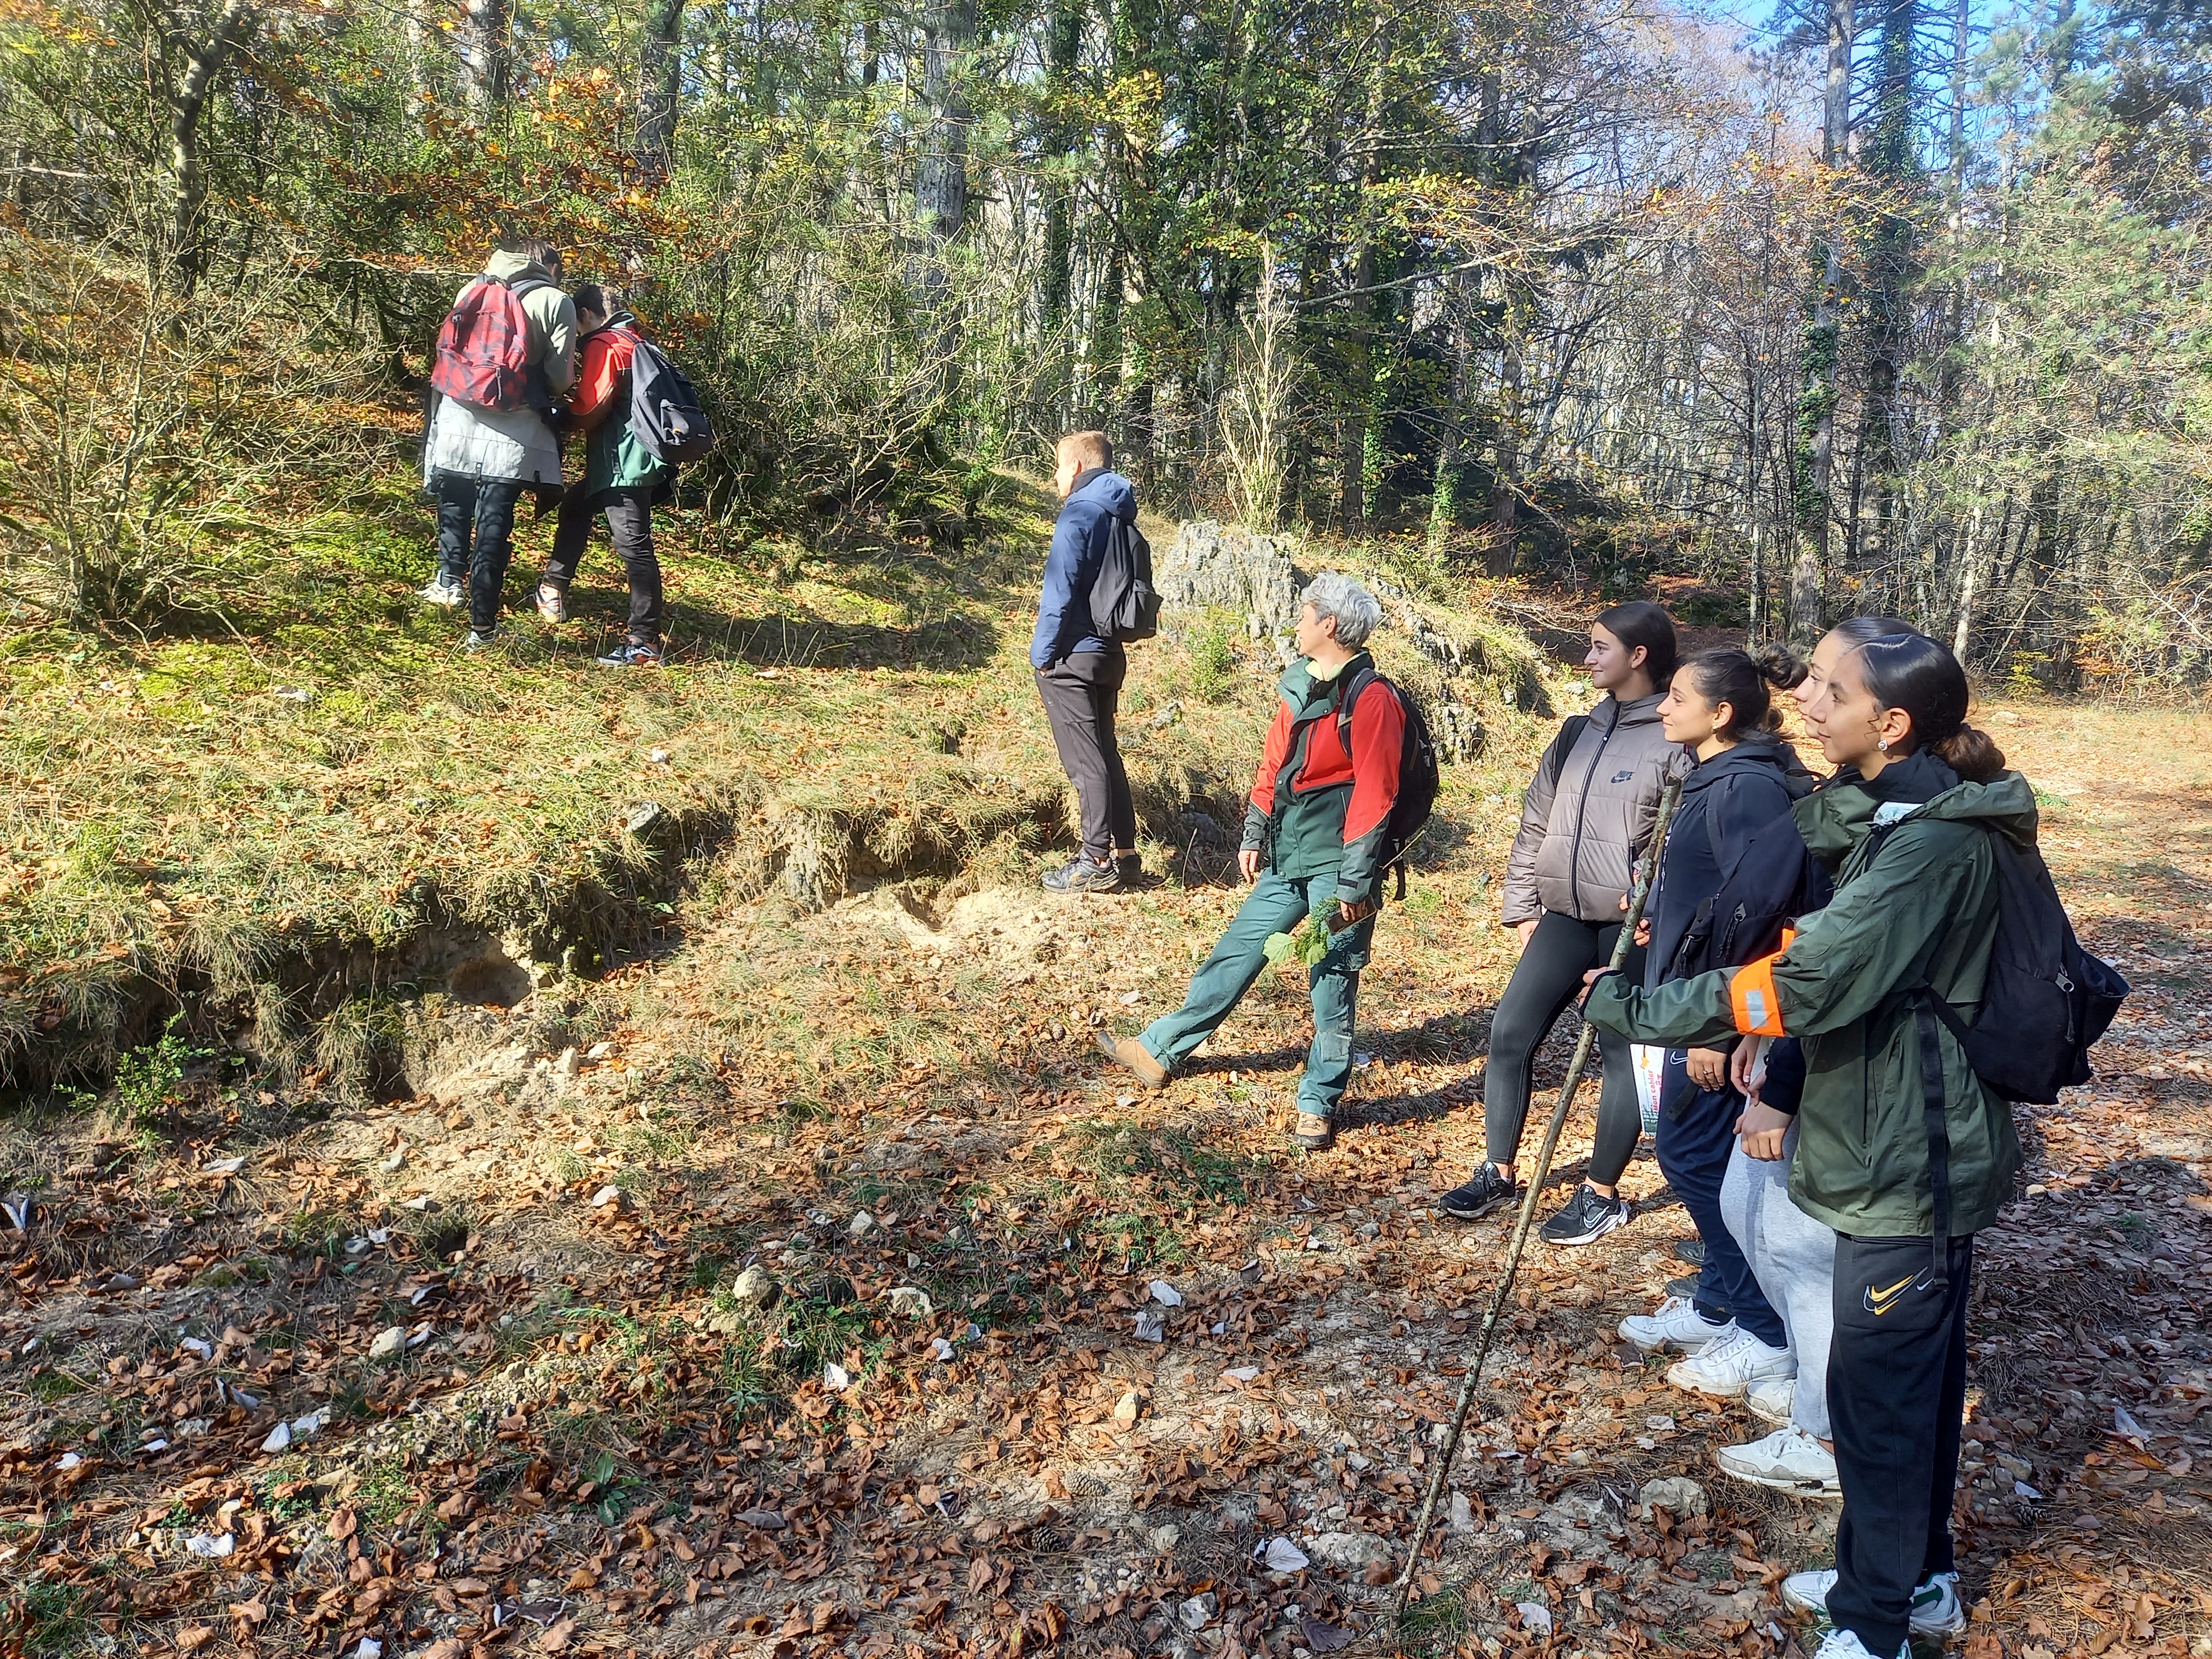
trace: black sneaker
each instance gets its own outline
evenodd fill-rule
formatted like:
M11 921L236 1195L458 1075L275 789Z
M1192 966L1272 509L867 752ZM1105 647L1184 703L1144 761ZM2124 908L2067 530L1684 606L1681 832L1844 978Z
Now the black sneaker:
M1065 893L1106 892L1114 890L1121 885L1121 875L1114 864L1095 864L1079 854L1066 866L1047 872L1042 878L1042 885L1048 891Z
M481 629L472 628L462 642L462 649L471 653L477 653L495 647L501 643L501 637L495 628Z
M1547 1242L1556 1246L1585 1245L1627 1224L1632 1210L1626 1199L1601 1197L1586 1181L1579 1185L1575 1194L1559 1212L1542 1224L1540 1232Z
M658 667L663 663L662 647L656 644L632 641L625 642L610 652L594 659L597 666L610 668L640 667Z
M1702 1281L1700 1275L1691 1275L1670 1279L1666 1284L1666 1294L1686 1301L1694 1301L1701 1291ZM1726 1310L1714 1309L1723 1319L1728 1316Z
M1670 1251L1678 1260L1695 1267L1701 1267L1705 1265L1706 1249L1705 1242L1700 1237L1674 1240Z
M1494 1166L1485 1162L1465 1183L1442 1194L1436 1202L1440 1213L1456 1220L1474 1220L1516 1199L1518 1190L1512 1182L1499 1174Z

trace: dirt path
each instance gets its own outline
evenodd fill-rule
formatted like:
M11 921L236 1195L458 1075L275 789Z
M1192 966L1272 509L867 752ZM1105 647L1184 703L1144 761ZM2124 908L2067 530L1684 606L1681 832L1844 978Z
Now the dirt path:
M1509 966L1494 891L1524 754L1453 776L1441 862L1388 923L1363 998L1364 1060L1340 1147L1309 1159L1280 1150L1306 1029L1298 987L1266 981L1194 1076L1139 1101L1094 1063L1092 1028L1131 1029L1172 998L1237 902L1230 890L1163 887L1073 908L1007 890L936 907L883 891L795 922L741 908L688 915L685 944L567 1007L531 1007L455 1034L457 1064L416 1100L303 1124L295 1102L204 1088L176 1139L94 1143L78 1122L9 1128L7 1179L30 1224L8 1232L0 1565L25 1587L0 1616L32 1651L485 1652L1233 1655L1322 1653L1372 1626L1507 1224L1449 1225L1431 1206L1480 1152L1479 1075L1486 1014ZM1977 1658L2212 1651L2212 1379L2203 1312L2212 1284L2211 757L2198 719L2036 705L1990 718L2046 799L2045 843L2086 938L2137 986L2082 1097L2027 1116L2028 1184L1988 1246L1973 1316L1972 1439L1959 1501ZM1782 1572L1822 1560L1835 1510L1727 1482L1710 1454L1753 1432L1742 1413L1674 1392L1612 1329L1661 1294L1685 1222L1647 1158L1629 1172L1640 1218L1588 1250L1535 1253L1408 1644L1440 1651L1774 1650L1794 1639L1771 1590ZM1587 1153L1587 1109L1563 1154L1564 1179ZM1572 1021L1540 1063L1556 1083Z

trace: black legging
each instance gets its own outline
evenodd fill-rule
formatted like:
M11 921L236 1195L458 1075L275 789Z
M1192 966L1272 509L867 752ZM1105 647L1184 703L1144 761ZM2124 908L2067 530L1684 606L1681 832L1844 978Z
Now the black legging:
M1484 1084L1486 1154L1491 1164L1513 1164L1528 1114L1533 1057L1563 1012L1580 996L1586 971L1609 962L1621 924L1592 924L1547 910L1516 965L1493 1017ZM1642 1127L1628 1040L1601 1030L1597 1037L1604 1064L1589 1180L1604 1187L1615 1183L1632 1157ZM1633 983L1642 981L1644 950L1632 945L1623 969Z

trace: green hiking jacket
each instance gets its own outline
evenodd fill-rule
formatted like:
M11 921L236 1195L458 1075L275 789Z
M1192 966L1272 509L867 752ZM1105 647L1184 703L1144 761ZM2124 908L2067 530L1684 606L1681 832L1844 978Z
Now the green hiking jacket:
M1999 915L1991 832L2032 848L2038 818L2032 789L2019 774L2007 771L1986 784L1964 782L1933 757L1913 757L1868 783L1848 775L1792 808L1808 847L1836 876L1837 890L1828 907L1806 918L1789 949L1763 965L1714 972L1644 991L1617 974L1598 982L1587 1016L1598 1027L1650 1043L1715 1045L1751 1028L1736 1012L1730 983L1768 970L1784 1034L1802 1038L1807 1072L1789 1189L1799 1208L1840 1232L1877 1238L1929 1235L1933 1226L1919 1032L1911 991L1927 983L1971 1024L1978 1012ZM1948 1030L1938 1022L1950 1148L1951 1234L1962 1237L1993 1224L2023 1159L2008 1104L1988 1093ZM1870 845L1877 820L1895 824Z

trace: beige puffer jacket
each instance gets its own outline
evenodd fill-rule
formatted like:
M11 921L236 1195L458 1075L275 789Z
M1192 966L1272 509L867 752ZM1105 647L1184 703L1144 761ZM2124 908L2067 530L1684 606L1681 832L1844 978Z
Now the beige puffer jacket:
M1650 842L1664 779L1682 748L1665 738L1657 712L1662 692L1623 704L1608 695L1594 710L1562 764L1550 748L1525 793L1521 823L1510 850L1504 889L1503 923L1510 927L1553 910L1595 924L1621 921L1620 900L1632 884L1632 866Z

